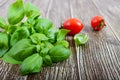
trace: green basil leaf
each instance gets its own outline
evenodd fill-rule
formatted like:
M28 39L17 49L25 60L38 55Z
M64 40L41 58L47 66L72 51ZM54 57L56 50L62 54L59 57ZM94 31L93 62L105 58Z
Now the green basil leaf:
M6 53L9 48L9 38L8 34L4 33L0 33L0 57L1 57Z
M49 54L52 60L52 62L56 62L54 63L59 62L60 62L67 59L67 57L68 59L71 53L71 51L67 48L63 47L65 46L59 45L54 46L52 49L50 49L48 56Z
M18 27L14 25L9 25L7 31L7 33L11 35L12 34L15 32Z
M35 33L31 35L30 38L31 39L33 43L38 44L40 44L42 40L43 41L47 41L49 39L43 34L39 33Z
M86 43L87 42L89 38L87 34L76 34L74 37L75 42L77 45L81 45Z
M67 48L69 45L69 43L65 40L61 40L63 41L59 41L54 44L57 45L62 45Z
M57 41L65 40L64 39L65 37L69 31L69 30L64 29L60 29L57 35Z
M46 41L44 42L43 42L45 47L46 47L50 49L54 47L53 44L49 43L51 42Z
M40 10L33 4L29 2L26 2L25 7L25 12L27 17L35 19L33 18L36 18L40 16Z
M28 29L30 33L31 34L37 33L36 32L34 28L35 23L36 23L34 19L30 18L28 18L26 23L25 24Z
M27 28L28 27L19 27L12 35L10 41L11 46L15 45L18 41L22 39L27 38L31 35L30 34Z
M52 66L52 61L50 56L49 55L45 55L47 56L43 57L43 64L46 66Z
M36 23L34 19L30 18L28 18L27 21L28 24L34 26L35 24Z
M24 75L27 74L32 73L39 72L43 69L42 68L43 61L41 56L38 55L40 54L35 53L37 54L32 54L34 55L30 56L23 61L21 65L20 69L23 75L24 73Z
M35 34L33 33L37 33L36 32L33 26L32 25L28 25L28 29L30 33L30 35Z
M56 35L58 31L59 30L54 27L53 27L49 29L47 33L45 33L46 35L49 39L48 41L52 43L54 43L56 40Z
M44 18L41 18L36 20L35 30L40 33L47 33L50 28L53 27L53 23L48 19Z
M40 45L36 45L36 49L37 53L39 53L41 49L41 46Z
M18 61L13 58L6 53L2 58L3 61L7 63L14 64L21 64L22 62L23 61Z
M41 43L40 46L41 48L39 53L41 54L39 55L43 57L46 56L51 48L54 47L50 42L46 41L45 41Z
M6 20L5 22L4 18L0 17L0 28L5 29L6 29Z
M29 39L23 39L19 41L8 51L8 53L9 55L16 60L21 61L22 61L29 56L31 56L35 51L36 53L36 46L32 44L31 40Z
M24 17L24 8L22 0L17 0L17 1L10 5L9 9L8 10L8 22L11 24L16 24L20 22Z
M45 47L47 48L42 48L39 54L41 54L39 55L43 57L48 54L49 48Z

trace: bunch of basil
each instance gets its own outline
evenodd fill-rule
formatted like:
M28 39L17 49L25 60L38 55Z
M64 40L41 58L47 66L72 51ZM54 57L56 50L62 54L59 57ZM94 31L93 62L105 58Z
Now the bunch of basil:
M1 16L0 19L0 28L4 29L0 32L0 56L3 61L12 64L21 64L20 71L21 69L22 74L26 74L33 73L41 71L43 65L47 66L51 66L52 64L53 63L60 62L67 59L70 56L71 52L68 47L69 45L69 43L65 40L64 39L66 35L69 31L64 29L56 29L51 21L45 18L39 18L40 14L39 10L36 6L29 2L25 2L27 3L24 5L22 0L17 0L17 1L10 5L9 9L8 10L8 24ZM27 16L26 17L26 18L23 17Z

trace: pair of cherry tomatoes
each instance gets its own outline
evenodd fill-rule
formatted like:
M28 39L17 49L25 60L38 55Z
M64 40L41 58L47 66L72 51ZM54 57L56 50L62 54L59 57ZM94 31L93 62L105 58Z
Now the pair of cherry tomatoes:
M68 34L70 35L74 35L80 32L84 27L83 23L79 20L75 18L71 18L67 20L63 23L62 27L65 29L71 30L70 31ZM100 16L94 16L91 20L91 25L94 30L98 31L102 29L103 27L104 29L105 23L104 18Z

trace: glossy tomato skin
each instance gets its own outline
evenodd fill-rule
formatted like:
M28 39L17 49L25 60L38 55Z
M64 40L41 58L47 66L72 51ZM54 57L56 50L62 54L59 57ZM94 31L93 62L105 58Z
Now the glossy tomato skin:
M91 25L94 30L98 31L102 29L103 27L104 29L105 23L104 18L101 16L94 16L91 20Z
M71 31L67 34L71 35L74 35L78 33L82 30L84 26L83 23L79 20L75 18L72 18L68 19L64 22L62 27L65 29L69 30Z

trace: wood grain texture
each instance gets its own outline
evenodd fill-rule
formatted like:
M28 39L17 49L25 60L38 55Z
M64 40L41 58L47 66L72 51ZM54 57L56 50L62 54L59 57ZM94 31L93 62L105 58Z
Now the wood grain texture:
M83 22L85 27L81 33L87 33L89 36L89 40L85 45L81 46L76 46L72 36L67 36L66 38L70 44L69 47L72 52L70 58L63 62L55 64L54 63L52 67L43 67L42 71L38 73L29 75L23 76L20 74L19 65L12 65L5 63L1 60L0 61L0 80L120 80L120 29L119 31L120 27L119 28L120 22L120 1L118 0L24 0L26 1L24 2L29 1L37 5L41 12L42 17L46 17L52 20L56 27L59 28L63 22L64 21L68 18L73 17L75 17L79 19ZM95 15L101 15L105 18L107 25L104 29L98 32L92 30L91 25L90 27L90 22L91 18ZM8 6L15 0L0 0L0 16L2 16L7 19L7 12Z

